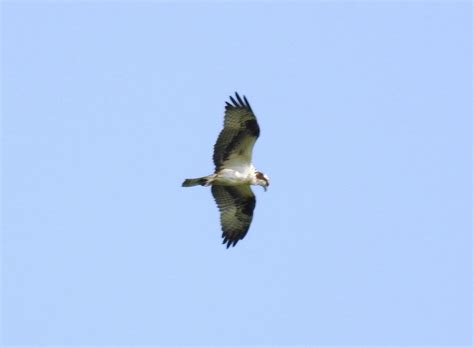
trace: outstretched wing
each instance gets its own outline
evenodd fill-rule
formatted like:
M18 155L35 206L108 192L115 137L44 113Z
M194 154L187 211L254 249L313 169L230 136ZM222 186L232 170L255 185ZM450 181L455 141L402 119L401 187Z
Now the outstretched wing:
M249 166L251 163L253 147L259 135L260 131L256 118L245 96L242 98L235 92L236 99L230 96L231 103L226 102L224 122L224 127L220 133L217 141L214 146L214 151L213 158L215 166L215 172L219 171L222 167L238 169L243 166Z
M250 226L253 217L253 213L256 203L255 197L249 185L230 186L212 185L212 193L220 212L220 218L223 234L223 244L227 244L227 249L230 245L235 246L238 241L244 238Z

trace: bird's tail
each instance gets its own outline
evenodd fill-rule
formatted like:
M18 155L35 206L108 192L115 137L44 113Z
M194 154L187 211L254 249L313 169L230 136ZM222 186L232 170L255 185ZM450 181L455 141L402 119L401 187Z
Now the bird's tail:
M204 176L206 177L195 178L189 179L185 179L183 183L182 182L182 187L190 187L198 185L204 186L208 185L209 180L209 176Z

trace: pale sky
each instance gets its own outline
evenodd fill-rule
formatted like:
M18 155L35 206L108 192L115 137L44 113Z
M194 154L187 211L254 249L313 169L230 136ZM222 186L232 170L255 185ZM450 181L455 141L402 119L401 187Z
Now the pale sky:
M3 1L1 5L2 203L2 345L263 345L401 345L470 345L472 325L471 157L472 75L472 4L468 1L353 1L207 2L112 1ZM182 179L212 173L212 147L221 128L225 102L236 90L247 97L260 122L261 134L254 151L254 165L272 179L268 192L256 186L257 204L253 223L246 238L228 251L221 243L219 215L208 187L181 188Z

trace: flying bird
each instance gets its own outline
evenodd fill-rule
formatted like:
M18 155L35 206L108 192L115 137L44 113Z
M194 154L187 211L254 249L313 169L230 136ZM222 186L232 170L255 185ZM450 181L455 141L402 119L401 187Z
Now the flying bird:
M266 190L269 185L269 178L264 173L257 171L252 163L252 151L260 132L258 122L246 97L241 98L237 92L234 98L230 95L230 102L226 102L224 121L224 125L214 146L213 160L215 165L215 170L213 174L198 178L186 179L181 186L188 187L199 185L204 186L212 186L211 190L220 213L223 243L228 247L236 245L238 241L244 238L248 231L253 217L256 199L250 185L260 185Z

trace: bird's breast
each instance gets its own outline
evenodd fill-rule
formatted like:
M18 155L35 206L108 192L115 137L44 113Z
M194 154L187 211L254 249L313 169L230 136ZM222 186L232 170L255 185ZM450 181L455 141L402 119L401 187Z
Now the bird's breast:
M234 185L247 184L251 184L252 180L252 176L251 172L229 169L223 169L218 172L215 180L214 181L215 183L223 185Z

